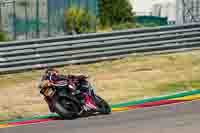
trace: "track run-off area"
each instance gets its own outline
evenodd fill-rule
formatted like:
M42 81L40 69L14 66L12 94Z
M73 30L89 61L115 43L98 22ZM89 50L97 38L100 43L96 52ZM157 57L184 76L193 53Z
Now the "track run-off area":
M117 132L121 132L125 131L130 133L134 131L140 132L151 133L172 132L177 133L179 132L184 133L188 132L192 130L196 132L200 129L199 125L200 119L200 100L200 90L193 90L191 91L184 92L171 95L163 96L125 103L114 105L112 105L112 109L113 113L110 115L101 115L85 117L74 120L61 120L58 116L54 114L46 116L41 116L30 118L20 119L0 122L0 133L11 133L26 132L33 133L37 132L50 133L65 133L66 131L75 132L100 132L108 131Z

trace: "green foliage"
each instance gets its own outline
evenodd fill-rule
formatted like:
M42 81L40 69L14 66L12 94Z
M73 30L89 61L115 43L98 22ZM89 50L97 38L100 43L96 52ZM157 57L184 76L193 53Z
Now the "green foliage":
M129 2L128 0L99 0L99 6L100 14L99 12L100 24L103 25L110 25L117 24L121 23L132 22L133 20L134 13L132 11L132 7Z
M114 30L122 30L136 28L141 28L144 26L136 23L137 24L129 22L128 22L126 23L122 23L113 25L112 28Z
M193 80L189 81L177 82L169 84L168 84L162 87L164 89L161 89L161 91L168 92L176 92L178 90L182 91L187 89L188 88L195 88L193 89L197 88L196 89L200 87L200 80Z
M19 1L18 4L19 5L23 7L27 7L31 5L30 4L29 1L23 0L25 1Z
M8 39L5 33L1 32L0 33L0 42L4 41L8 41Z
M77 33L85 33L94 31L96 26L96 20L95 16L92 15L85 11L86 10L80 9L73 7L74 8L70 8L65 11L65 15L66 31L69 33L73 33L74 30ZM92 27L92 22L94 25L94 27Z

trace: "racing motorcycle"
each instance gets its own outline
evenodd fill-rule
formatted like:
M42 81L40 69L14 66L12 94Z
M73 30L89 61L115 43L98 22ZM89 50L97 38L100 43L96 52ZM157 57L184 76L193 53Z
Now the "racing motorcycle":
M72 91L73 89L76 90L76 89L72 87L75 87L75 85L71 84L66 80L63 80L56 84L50 85L41 89L40 92L44 97L48 104L50 104L51 108L50 111L54 113L56 113L60 116L65 119L72 119L76 118L85 114L94 114L98 113L103 114L110 114L111 112L111 108L107 102L99 96L95 94L94 89L91 88L93 87L89 87L89 89L87 93L83 93Z

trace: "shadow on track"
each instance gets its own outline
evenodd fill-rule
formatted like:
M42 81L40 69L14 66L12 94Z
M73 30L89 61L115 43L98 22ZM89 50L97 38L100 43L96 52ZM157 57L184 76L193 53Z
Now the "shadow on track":
M48 118L55 120L74 120L84 118L88 118L96 116L101 116L99 115L103 116L104 114L97 113L95 114L91 114L89 113L87 114L88 113L84 114L78 117L73 119L69 119L63 118L59 116L51 116Z

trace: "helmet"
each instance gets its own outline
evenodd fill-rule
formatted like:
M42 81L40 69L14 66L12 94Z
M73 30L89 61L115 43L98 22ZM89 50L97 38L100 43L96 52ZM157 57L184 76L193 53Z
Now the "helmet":
M47 68L47 70L45 72L46 74L51 73L59 73L57 72L59 71L54 68Z
M56 78L57 78L59 73L58 70L57 70L54 68L47 68L47 70L45 72L46 77L50 80L56 80Z

